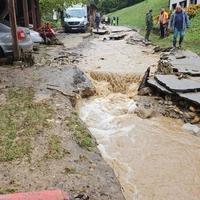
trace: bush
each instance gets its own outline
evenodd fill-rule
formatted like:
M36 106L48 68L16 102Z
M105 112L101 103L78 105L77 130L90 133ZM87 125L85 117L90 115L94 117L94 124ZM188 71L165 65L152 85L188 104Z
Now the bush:
M198 5L190 5L187 9L186 7L186 12L187 12L190 18L190 19L196 16L197 13L200 8L200 4L196 4Z

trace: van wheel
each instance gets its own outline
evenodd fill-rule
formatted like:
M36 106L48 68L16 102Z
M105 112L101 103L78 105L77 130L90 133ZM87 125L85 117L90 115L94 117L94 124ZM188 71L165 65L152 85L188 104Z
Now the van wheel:
M1 47L0 48L0 58L3 58L4 57L4 53Z
M69 31L67 27L64 28L65 33L68 33Z

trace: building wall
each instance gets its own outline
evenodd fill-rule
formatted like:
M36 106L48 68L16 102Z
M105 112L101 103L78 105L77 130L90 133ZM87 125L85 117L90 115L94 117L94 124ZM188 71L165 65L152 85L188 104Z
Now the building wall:
M179 4L183 3L182 4L187 7L188 6L192 3L195 3L200 4L200 0L170 0L170 9L173 9L173 5Z

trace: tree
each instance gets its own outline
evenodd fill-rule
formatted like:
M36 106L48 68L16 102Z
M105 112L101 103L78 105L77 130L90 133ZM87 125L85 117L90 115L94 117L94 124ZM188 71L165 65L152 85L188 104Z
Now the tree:
M121 9L125 7L133 5L142 1L145 1L143 0L100 0L96 1L99 3L97 5L98 7L102 13L109 13L119 9Z
M66 7L71 5L74 4L81 3L85 3L88 1L86 0L40 0L40 4L41 10L43 15L49 15L47 14L52 13L53 10L59 10L57 11L63 10L64 7L66 6Z

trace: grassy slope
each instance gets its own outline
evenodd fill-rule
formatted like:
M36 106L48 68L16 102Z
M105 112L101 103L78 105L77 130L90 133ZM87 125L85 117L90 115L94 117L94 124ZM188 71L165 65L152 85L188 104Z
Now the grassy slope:
M145 15L148 9L152 8L153 10L153 15L155 16L159 14L159 10L163 7L167 8L168 6L168 0L147 0L134 6L129 7L115 12L110 14L110 16L119 16L121 25L127 25L132 27L136 27L141 29L141 33L144 34L145 26ZM191 20L191 26L186 35L185 40L184 47L189 49L199 54L200 56L200 10L197 15L194 19ZM154 43L164 47L167 47L171 45L172 35L164 39L160 39L158 35L152 34L151 38Z
M140 28L144 28L145 26L145 16L147 11L152 8L153 10L153 14L158 16L160 8L165 7L167 7L168 3L168 0L145 0L145 1L130 7L120 10L110 14L112 16L119 16L121 25L127 25Z

